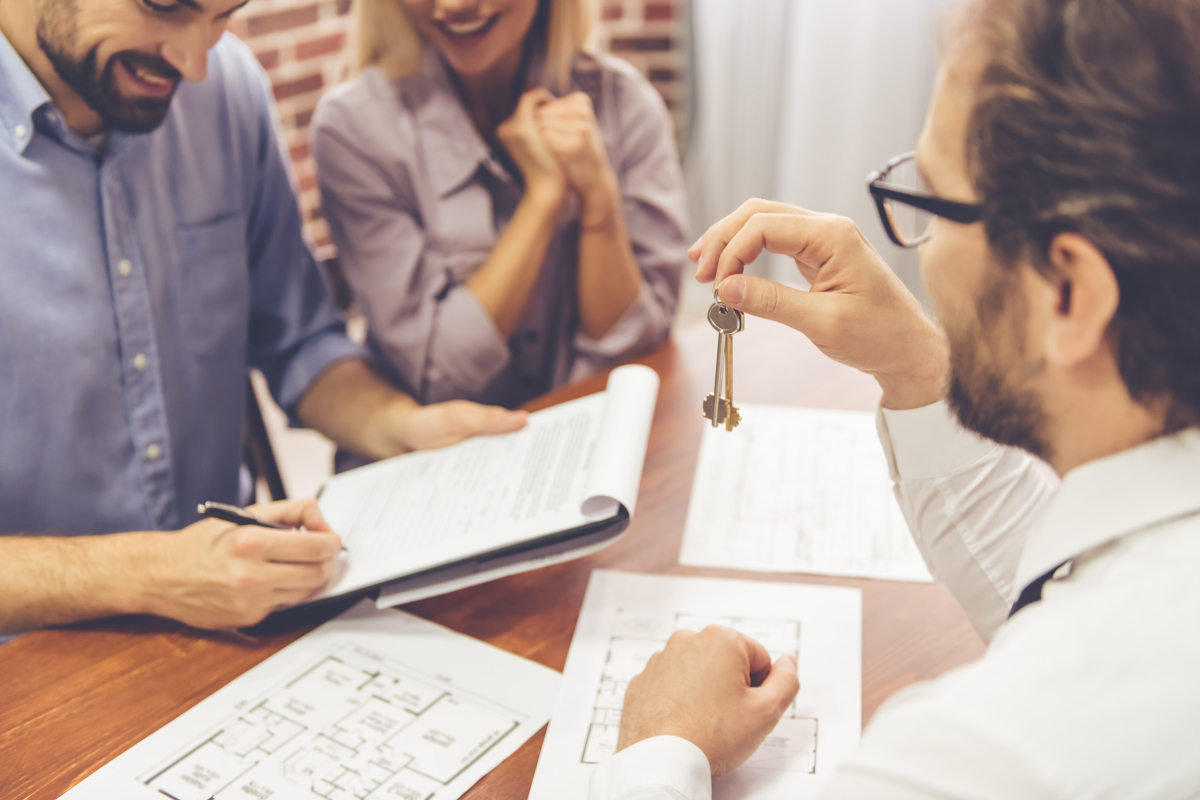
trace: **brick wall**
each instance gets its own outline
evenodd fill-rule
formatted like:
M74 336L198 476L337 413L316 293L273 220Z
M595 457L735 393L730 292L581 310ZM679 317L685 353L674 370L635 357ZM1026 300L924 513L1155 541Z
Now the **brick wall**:
M314 170L308 147L308 125L317 102L324 91L350 76L354 57L349 49L353 22L350 0L255 0L233 20L231 29L250 46L270 75L284 133L293 160L300 189L300 204L307 232L323 259L334 255L326 224L322 218ZM663 96L680 126L683 107L682 59L680 48L681 0L599 0L596 45L629 60L650 79Z

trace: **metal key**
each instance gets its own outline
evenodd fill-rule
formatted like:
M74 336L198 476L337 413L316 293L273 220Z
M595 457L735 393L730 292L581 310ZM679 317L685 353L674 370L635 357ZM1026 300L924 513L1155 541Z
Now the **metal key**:
M732 339L733 335L744 330L744 314L725 305L718 300L710 308L707 316L711 325L719 333L714 391L705 398L703 405L704 416L711 421L714 428L724 424L727 432L731 430L740 423L740 415L733 401L732 354Z

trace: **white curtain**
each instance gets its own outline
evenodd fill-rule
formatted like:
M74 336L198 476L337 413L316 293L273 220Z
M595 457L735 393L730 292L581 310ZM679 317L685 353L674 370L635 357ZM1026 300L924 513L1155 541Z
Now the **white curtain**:
M693 225L698 234L753 195L852 217L906 283L923 299L914 252L896 248L886 238L866 189L865 177L894 155L914 149L927 109L938 62L937 38L947 0L691 0L691 128L685 160ZM800 280L791 260L761 257L751 270L789 283ZM704 291L688 287L692 304L704 302Z

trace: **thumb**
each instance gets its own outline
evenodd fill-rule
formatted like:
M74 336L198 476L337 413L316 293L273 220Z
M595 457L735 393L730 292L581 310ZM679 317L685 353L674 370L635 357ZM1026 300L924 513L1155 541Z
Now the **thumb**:
M528 412L524 411L512 411L501 407L472 404L471 409L473 413L469 414L468 427L472 434L494 434L505 433L521 429L527 424Z
M829 314L828 296L790 287L762 278L737 274L727 278L718 285L718 295L726 305L750 315L783 323L812 338L812 331L823 327L824 317Z
M754 690L763 702L779 709L781 713L797 696L800 686L797 669L797 661L791 656L784 655L780 657L772 666L770 672L762 683Z

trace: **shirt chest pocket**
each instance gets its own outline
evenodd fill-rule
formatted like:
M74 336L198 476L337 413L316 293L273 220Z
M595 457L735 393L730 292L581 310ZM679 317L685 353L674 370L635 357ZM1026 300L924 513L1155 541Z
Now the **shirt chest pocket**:
M178 225L177 235L180 258L180 296L177 305L181 330L185 337L188 350L199 356L245 355L250 303L250 286L246 240L246 219L240 212L208 223Z

